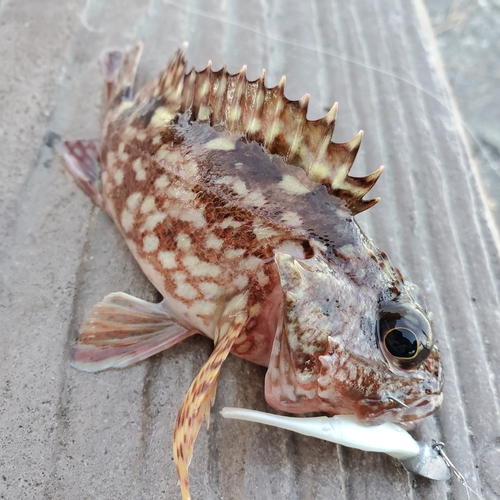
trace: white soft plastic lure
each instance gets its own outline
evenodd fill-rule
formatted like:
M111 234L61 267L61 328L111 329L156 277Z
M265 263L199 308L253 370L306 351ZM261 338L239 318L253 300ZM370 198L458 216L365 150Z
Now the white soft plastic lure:
M406 430L393 423L386 423L375 426L368 426L360 424L353 415L338 415L331 417L322 416L318 417L289 417L241 408L234 408L224 407L221 412L224 418L244 420L277 427L360 450L385 453L402 461L403 465L410 471L435 480L448 480L450 476L449 467L443 457L433 446L416 441Z

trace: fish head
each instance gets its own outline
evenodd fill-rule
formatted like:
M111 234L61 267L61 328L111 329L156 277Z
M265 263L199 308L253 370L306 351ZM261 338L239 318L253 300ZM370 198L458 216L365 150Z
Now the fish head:
M308 259L301 259L285 254L275 254L283 292L280 317L266 377L266 399L274 408L292 413L324 412L330 414L355 414L358 420L374 425L385 422L408 422L421 419L438 409L442 401L442 370L438 348L435 342L431 320L424 301L414 285L401 279L396 290L385 269L381 274L379 263L371 259L372 265L364 266L362 273L348 272L320 254Z

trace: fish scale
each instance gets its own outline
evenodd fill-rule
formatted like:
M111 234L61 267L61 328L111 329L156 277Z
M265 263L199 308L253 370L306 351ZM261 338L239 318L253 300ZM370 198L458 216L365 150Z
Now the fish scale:
M330 142L337 114L337 104L321 120L307 121L308 95L295 102L284 97L285 79L269 90L264 84L265 72L254 83L246 80L246 67L233 76L224 69L213 72L210 63L203 71L186 73L185 47L177 52L158 77L133 96L132 87L142 48L140 43L127 54L111 51L100 61L106 84L106 107L101 141L69 141L57 146L76 182L117 224L137 262L164 299L156 305L120 292L109 295L91 309L82 325L72 353L72 365L87 372L130 366L199 332L214 340L214 352L192 383L179 412L174 433L174 456L184 500L189 497L188 467L203 416L208 417L222 364L230 352L266 367L265 398L273 408L291 413L352 414L365 424L416 422L438 409L442 400L442 368L427 306L419 292L361 230L352 217L379 201L362 199L380 176L382 168L361 179L348 174L360 145L362 132L345 144Z

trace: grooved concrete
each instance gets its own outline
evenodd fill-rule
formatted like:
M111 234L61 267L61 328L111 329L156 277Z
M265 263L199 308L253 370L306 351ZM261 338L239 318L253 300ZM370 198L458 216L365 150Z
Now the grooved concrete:
M178 498L177 482L170 448L176 413L189 384L210 353L211 342L196 337L130 369L96 374L79 373L68 366L68 348L86 311L107 293L120 290L153 301L158 295L139 270L114 226L75 186L48 145L54 137L91 138L99 136L99 112L102 84L96 62L101 51L110 47L124 48L141 38L147 47L139 72L139 85L153 76L184 39L190 41L188 59L200 69L211 58L216 69L226 61L231 72L248 63L250 78L266 66L268 86L287 74L286 96L296 99L308 91L311 95L310 119L321 115L335 100L341 103L335 141L349 140L360 127L367 132L353 173L362 175L382 163L388 167L375 191L383 202L357 219L363 228L423 290L434 313L446 376L444 407L415 432L417 439L443 439L449 456L473 488L488 500L500 496L500 416L497 374L500 361L498 253L485 204L444 79L427 15L420 0L253 2L140 0L13 2L0 2L0 88L2 147L0 158L0 389L0 498L112 499L117 498ZM263 398L264 369L231 356L223 369L209 430L201 430L190 471L193 499L324 499L331 498L466 499L468 494L457 480L442 484L409 475L395 460L383 455L362 453L275 429L223 420L218 411L225 405L268 410Z

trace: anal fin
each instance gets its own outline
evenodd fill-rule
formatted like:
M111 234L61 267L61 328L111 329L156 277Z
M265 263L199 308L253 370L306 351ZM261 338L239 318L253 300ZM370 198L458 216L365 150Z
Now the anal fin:
M64 164L67 170L73 177L76 183L92 200L99 207L103 208L103 199L99 187L101 170L98 152L99 144L99 140L78 140L74 141L67 141L63 143L57 143L54 148L60 156L64 159Z
M115 368L124 368L147 358L172 346L197 332L186 328L178 324L162 303L154 304L123 293L111 293L89 311L80 329L79 337L72 351L72 366L80 370L92 372Z
M219 322L215 336L215 348L208 360L193 381L180 408L175 425L173 451L183 500L190 500L188 468L193 454L194 443L198 434L204 416L209 423L210 409L215 399L216 389L221 367L245 325L248 315L246 311L247 294L243 293L232 299L226 307Z

